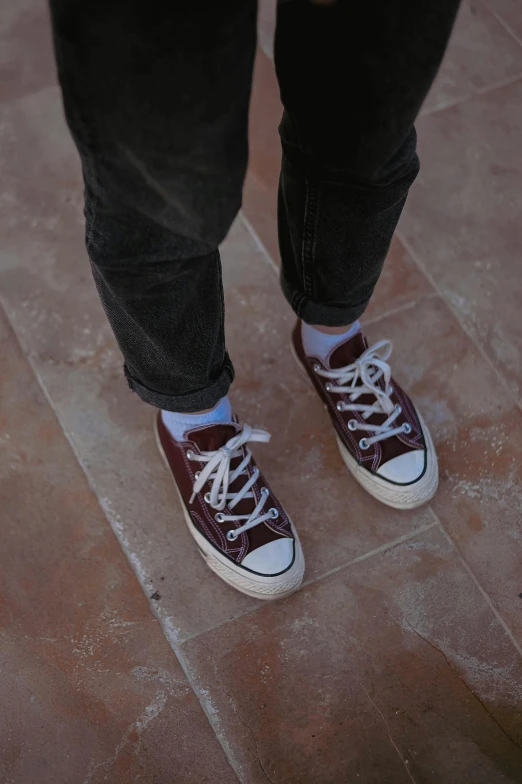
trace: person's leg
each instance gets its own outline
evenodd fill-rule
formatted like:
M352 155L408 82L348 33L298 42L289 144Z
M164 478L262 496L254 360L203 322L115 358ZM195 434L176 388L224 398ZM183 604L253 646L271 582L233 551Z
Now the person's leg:
M242 185L247 161L247 120L255 37L256 1L234 0L224 6L204 0L187 3L162 3L156 0L97 0L85 1L51 0L56 54L67 119L81 157L85 182L86 242L96 284L125 361L125 370L130 386L148 403L175 412L195 412L212 407L226 394L233 377L233 369L225 348L221 270L218 245L224 238L240 206Z
M85 178L87 247L100 296L121 349L130 386L148 403L164 410L157 417L157 438L179 490L186 522L209 566L223 579L247 594L270 599L294 589L301 582L305 564L299 542L290 520L256 467L248 444L268 440L268 434L233 422L226 394L234 374L225 348L221 270L218 248L239 209L247 156L247 116L255 40L256 0L230 0L225 4L203 0L174 3L146 0L51 0L57 60L67 119L80 153Z
M394 230L419 167L413 123L440 64L458 6L458 0L370 0L360 3L344 0L323 7L299 0L284 0L279 3L275 44L275 61L284 109L280 130L283 152L279 199L279 227L283 290L298 316L308 323L340 328L356 320L364 312L382 268Z
M428 434L409 399L396 384L389 384L388 348L369 352L357 322L366 308L380 274L396 226L418 167L414 121L442 59L458 6L458 0L369 0L363 3L340 0L328 5L286 0L278 5L275 60L284 110L280 131L283 153L278 207L282 289L301 322L294 334L294 351L332 414L344 459L363 486L382 500L395 506L413 506L428 499L437 486L436 460Z

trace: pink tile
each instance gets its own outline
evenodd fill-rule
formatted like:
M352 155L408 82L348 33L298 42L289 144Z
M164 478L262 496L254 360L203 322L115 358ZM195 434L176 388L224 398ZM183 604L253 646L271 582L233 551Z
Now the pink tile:
M279 251L277 231L277 188L269 187L262 183L251 170L248 169L244 185L242 212L261 240L275 264L279 265Z
M520 154L520 128L522 124L522 81L423 119L419 124L421 172L410 196L400 228L400 232L466 327L480 344L521 400L522 342L520 252L522 237L520 214L520 196L522 189L522 162Z
M446 55L437 79L424 105L424 109L433 110L448 103L465 100L479 91L502 81L522 75L522 48L495 17L481 0L465 0L461 7Z
M2 17L0 23L0 103L15 99L53 84L56 80L48 10L44 0L18 0L2 4Z
M276 190L279 179L281 156L281 149L278 132L278 128L282 113L282 108L279 96L279 90L273 62L262 51L258 49L254 67L253 82L249 119L249 142L250 146L249 169L261 183L272 190Z
M369 327L369 335L375 339L387 336L395 344L393 362L397 379L406 384L433 434L439 458L440 486L432 506L481 584L522 645L521 603L522 545L520 534L520 511L522 504L522 414L495 374L461 329L447 308L440 300L430 299Z
M0 558L0 641L2 721L0 727L0 781L21 784L68 784L134 781L146 784L169 780L174 769L180 782L236 781L219 744L110 529L65 438L4 317L0 312L0 503L2 531Z
M522 723L520 712L522 662L445 537L437 529L308 587L283 602L277 602L183 645L185 651L238 754L245 784L270 781L297 784L360 782L367 784L435 784L472 781L478 784L517 784L522 766Z

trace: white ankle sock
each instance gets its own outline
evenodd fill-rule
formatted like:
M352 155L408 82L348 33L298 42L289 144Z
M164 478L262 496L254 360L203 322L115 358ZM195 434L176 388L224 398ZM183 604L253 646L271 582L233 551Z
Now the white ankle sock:
M326 334L321 332L308 324L302 323L302 336L304 351L307 356L314 356L319 359L324 360L336 346L356 334L360 329L360 322L356 321L342 334Z
M223 397L219 402L216 407L207 413L199 414L188 414L173 412L162 410L162 418L165 425L174 439L182 442L185 432L200 426L221 423L228 423L232 421L232 415L230 402L228 397Z

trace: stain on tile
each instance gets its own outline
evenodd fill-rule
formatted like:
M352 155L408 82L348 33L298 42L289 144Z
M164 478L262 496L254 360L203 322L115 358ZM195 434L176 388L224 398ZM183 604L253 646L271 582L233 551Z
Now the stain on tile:
M17 0L17 3L3 3L0 21L0 103L17 99L53 84L56 80L48 11L46 3L42 0Z

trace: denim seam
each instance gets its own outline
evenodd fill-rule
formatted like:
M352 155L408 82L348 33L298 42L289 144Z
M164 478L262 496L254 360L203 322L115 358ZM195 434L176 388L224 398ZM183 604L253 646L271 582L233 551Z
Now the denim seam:
M306 182L306 191L303 224L302 254L302 264L303 284L305 292L311 299L315 299L315 295L313 269L313 261L315 246L315 227L317 211L318 196L317 187L311 184L307 175L305 182Z
M220 295L220 304L221 308L220 319L220 342L223 348L223 357L225 358L226 354L225 331L225 313L224 292L222 274L222 269L219 251L216 250L214 254L214 258L217 264L218 276L218 284Z

